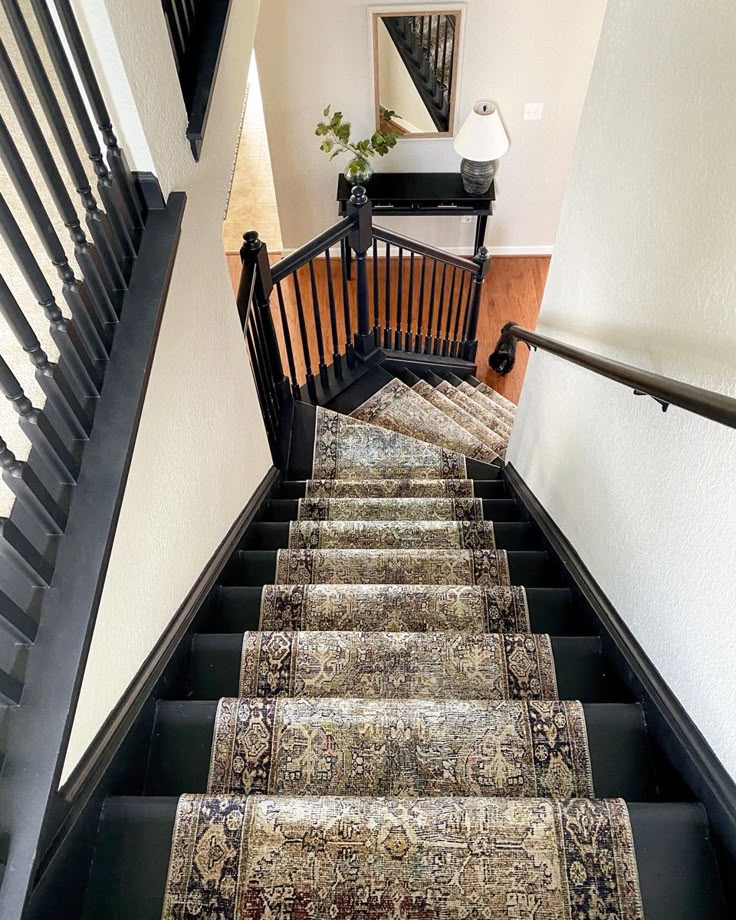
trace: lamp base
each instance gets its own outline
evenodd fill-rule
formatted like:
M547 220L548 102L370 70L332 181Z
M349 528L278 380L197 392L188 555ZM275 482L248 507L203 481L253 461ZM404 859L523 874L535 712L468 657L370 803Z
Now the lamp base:
M483 194L488 191L495 175L498 161L497 160L485 161L480 161L470 160L463 158L461 162L461 174L465 191L472 194Z

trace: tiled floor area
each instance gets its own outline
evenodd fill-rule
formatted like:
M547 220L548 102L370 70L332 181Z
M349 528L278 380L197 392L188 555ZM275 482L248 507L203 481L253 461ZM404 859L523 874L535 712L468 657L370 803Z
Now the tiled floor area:
M248 92L240 144L237 156L230 199L223 229L223 241L226 252L237 252L241 246L243 233L254 228L267 245L270 252L279 252L282 247L282 242L261 97L255 58L253 56L249 73Z

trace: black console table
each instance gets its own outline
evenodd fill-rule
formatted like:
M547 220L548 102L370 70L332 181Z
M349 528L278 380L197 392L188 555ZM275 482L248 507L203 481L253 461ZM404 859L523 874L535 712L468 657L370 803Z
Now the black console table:
M461 175L457 173L376 173L365 186L368 197L371 201L373 216L419 216L423 215L440 216L459 216L468 215L477 217L474 249L475 253L484 243L488 217L492 215L495 191L493 182L486 193L478 194L469 193L464 190ZM338 212L342 218L346 215L352 187L343 174L339 175L337 189Z

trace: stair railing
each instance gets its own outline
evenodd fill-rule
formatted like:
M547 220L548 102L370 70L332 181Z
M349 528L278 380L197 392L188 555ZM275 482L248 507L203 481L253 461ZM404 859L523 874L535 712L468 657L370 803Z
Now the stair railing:
M491 264L487 249L481 248L472 260L451 254L372 224L372 207L363 187L354 187L345 218L271 266L266 245L254 230L246 233L240 253L243 266L236 299L262 412L274 456L278 458L279 433L285 407L300 399L323 405L352 380L375 354L411 353L466 362L470 368L475 358L483 286ZM356 277L352 282L349 267L354 256ZM339 245L339 255L331 254Z
M5 517L0 518L0 708L2 747L0 783L0 916L20 920L33 887L39 858L69 806L58 795L58 786L126 473L151 358L160 316L147 308L155 294L166 289L154 276L159 266L142 241L149 216L113 130L105 100L69 0L37 0L0 0L10 29L0 42L0 80L15 121L10 127L0 116L0 159L13 194L0 195L0 234L5 244L0 281L0 313L4 327L0 360L0 390L17 414L19 432L6 426L0 438L0 471L7 491ZM159 256L176 233L154 216ZM144 251L150 273L145 297L135 267ZM139 375L130 387L128 373ZM40 329L48 322L48 340Z

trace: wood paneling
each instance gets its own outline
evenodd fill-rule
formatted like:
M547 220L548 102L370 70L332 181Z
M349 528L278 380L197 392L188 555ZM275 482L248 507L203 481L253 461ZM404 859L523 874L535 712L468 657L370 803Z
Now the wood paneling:
M494 257L484 290L479 319L477 360L479 377L512 400L518 401L528 360L528 351L524 345L518 347L516 368L507 378L500 378L488 368L487 360L495 345L501 327L508 321L514 321L528 328L535 328L549 265L549 257ZM327 364L331 363L332 343L328 297L327 276L323 259L315 262L315 273ZM307 268L300 270L300 284L308 330L308 341L312 362L312 371L316 374L318 366L318 348L309 275ZM295 362L298 377L302 382L305 368L296 324L296 308L292 284L288 280L283 287L285 305L294 341ZM339 344L344 351L345 333L341 295L342 289L339 260L333 257L332 264ZM385 321L385 259L381 258L378 265L380 298L379 317L382 326ZM240 260L238 254L228 254L227 259L234 290L237 290L240 273ZM395 317L398 274L396 260L392 259L391 318ZM353 328L355 324L354 281L349 287ZM404 299L408 291L408 259L404 259ZM371 298L370 315L373 320L372 279L372 262L368 262ZM273 305L277 332L281 331L275 295ZM446 277L446 300L449 301L450 277L449 271ZM432 333L437 330L437 313L435 309ZM425 332L429 315L425 314L423 328ZM439 280L435 300L439 306ZM406 318L406 302L403 311L403 328ZM415 288L418 284L418 271L415 277ZM416 325L417 309L415 305L414 317ZM440 331L444 334L445 320Z

